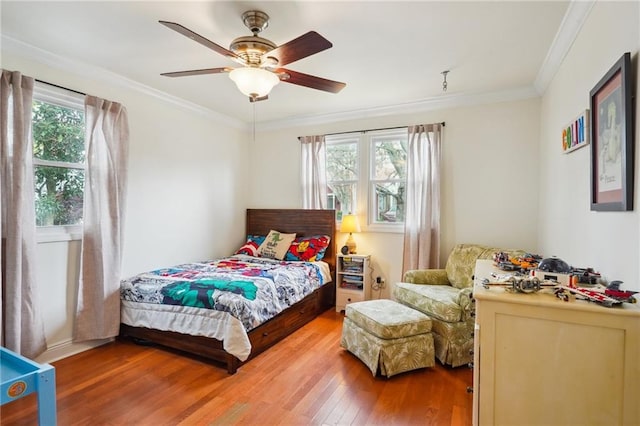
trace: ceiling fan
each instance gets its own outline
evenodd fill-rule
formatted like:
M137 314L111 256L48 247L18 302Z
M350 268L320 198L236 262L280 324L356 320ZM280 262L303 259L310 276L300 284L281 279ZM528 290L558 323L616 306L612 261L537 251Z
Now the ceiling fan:
M234 38L228 50L177 23L165 21L158 21L163 25L221 54L242 65L236 68L224 67L162 73L163 76L176 77L210 74L229 73L231 78L236 84L239 90L253 102L267 99L272 88L281 81L333 93L337 93L345 87L345 83L335 81L286 69L281 67L332 47L332 43L316 32L311 31L280 46L257 35L268 26L269 16L262 11L253 10L243 13L242 20L254 35Z

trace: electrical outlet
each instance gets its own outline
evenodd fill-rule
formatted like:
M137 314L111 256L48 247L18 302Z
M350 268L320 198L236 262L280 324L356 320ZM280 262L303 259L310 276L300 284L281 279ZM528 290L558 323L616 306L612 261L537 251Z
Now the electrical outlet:
M379 276L376 277L376 282L377 284L381 284L381 287L384 287L385 281L385 279L383 277Z

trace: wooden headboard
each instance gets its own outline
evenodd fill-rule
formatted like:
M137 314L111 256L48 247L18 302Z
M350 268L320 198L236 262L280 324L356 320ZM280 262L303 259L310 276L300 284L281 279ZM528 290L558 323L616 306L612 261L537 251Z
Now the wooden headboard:
M335 282L336 251L335 239L336 225L335 214L335 210L290 209L247 209L246 224L246 231L247 235L267 235L271 229L284 233L295 233L299 236L329 235L331 240L324 257L322 260L329 264L334 282Z

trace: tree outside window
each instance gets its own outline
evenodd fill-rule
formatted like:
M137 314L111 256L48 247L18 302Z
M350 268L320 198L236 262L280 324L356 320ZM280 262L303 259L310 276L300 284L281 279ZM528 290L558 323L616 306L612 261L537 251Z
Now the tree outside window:
M406 172L407 154L407 139L405 134L396 136L372 137L373 152L372 154L371 177L373 204L373 221L379 223L404 223L405 213Z
M336 210L337 220L340 221L344 215L351 213L356 211L356 202L357 188L359 173L358 143L357 139L350 139L328 144L326 149L327 165L326 163L328 189L327 187L328 201L327 206Z
M79 225L82 221L85 151L84 134L85 128L83 110L62 106L36 99L33 104L32 128L36 222L37 226Z

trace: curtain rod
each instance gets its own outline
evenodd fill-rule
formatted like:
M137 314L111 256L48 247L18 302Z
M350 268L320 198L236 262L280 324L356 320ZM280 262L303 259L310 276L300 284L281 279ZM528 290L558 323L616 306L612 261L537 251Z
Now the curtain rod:
M356 130L352 131L338 132L324 134L323 136L328 136L345 134L352 133L362 133L378 131L389 130L400 129L410 127L408 126L397 126L395 127L378 128L374 129ZM436 124L440 124L444 127L446 125L444 121ZM301 136L300 135L299 139L303 137Z
M84 96L86 96L86 93L85 93L72 89L62 86L44 81L43 80L35 79L36 82L44 84L68 91Z

